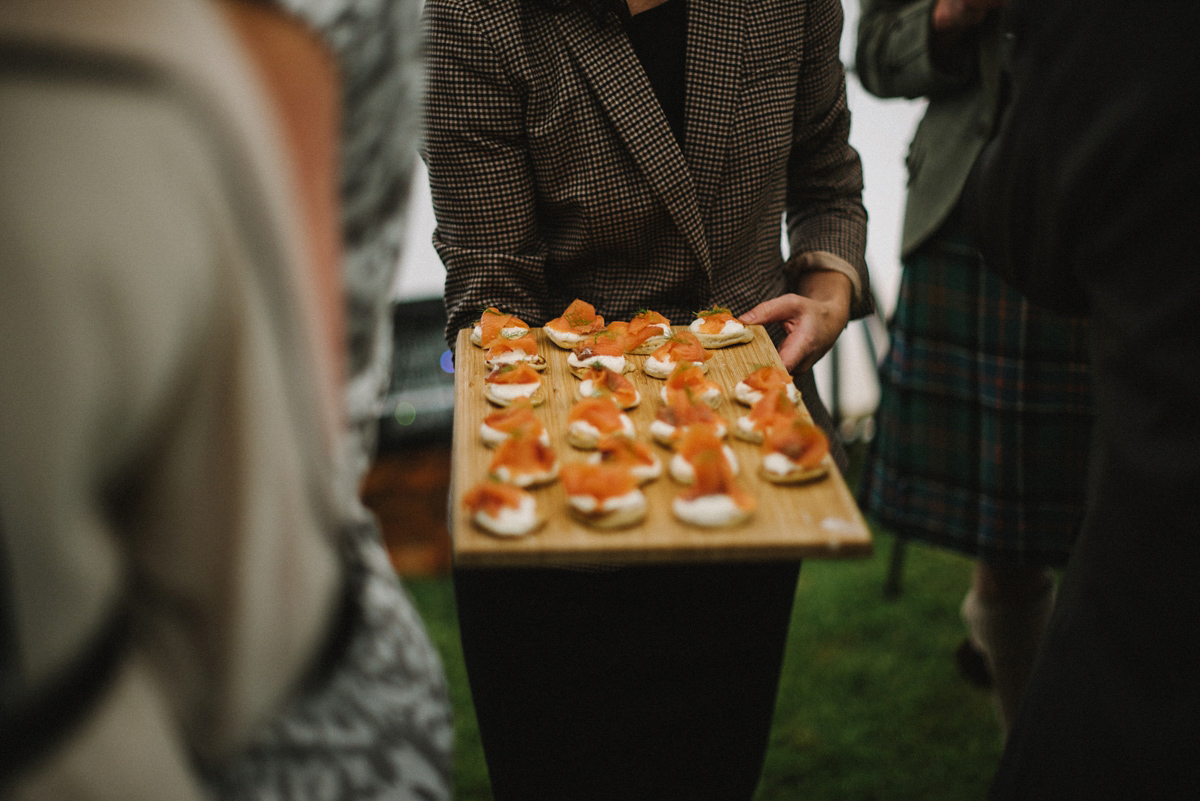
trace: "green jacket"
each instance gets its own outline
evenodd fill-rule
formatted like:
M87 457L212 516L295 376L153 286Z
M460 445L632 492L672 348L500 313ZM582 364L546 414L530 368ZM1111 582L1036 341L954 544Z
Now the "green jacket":
M860 81L868 91L880 97L928 98L928 108L914 135L906 161L909 173L908 192L900 255L906 256L938 229L956 205L970 169L993 130L1000 100L1002 35L994 11L973 36L965 39L953 66L935 67L930 54L931 19L934 0L863 0L857 39L856 68Z

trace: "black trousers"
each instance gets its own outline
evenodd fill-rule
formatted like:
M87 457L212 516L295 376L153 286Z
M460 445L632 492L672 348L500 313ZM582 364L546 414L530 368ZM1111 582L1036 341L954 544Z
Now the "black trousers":
M799 568L798 562L762 564L715 564L630 567L604 572L546 569L455 570L454 578L464 656L496 801L548 799L662 800L750 799L758 783L768 738Z

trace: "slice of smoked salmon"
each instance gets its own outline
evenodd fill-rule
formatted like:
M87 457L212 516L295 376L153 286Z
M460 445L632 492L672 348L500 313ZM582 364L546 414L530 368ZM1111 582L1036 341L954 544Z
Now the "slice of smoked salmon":
M577 375L583 381L591 381L594 388L602 394L609 394L621 408L629 408L639 402L640 396L634 384L622 374L603 366L585 368Z
M797 416L790 419L778 419L764 430L764 440L762 446L764 452L776 452L780 453L799 466L807 468L816 467L829 452L829 443L824 431L817 426Z
M512 352L519 352L531 357L537 356L537 342L532 333L528 333L518 338L510 339L500 336L493 339L490 343L483 346L487 348L485 359L491 361Z
M747 387L758 392L764 392L772 386L784 386L793 382L787 371L777 367L765 366L754 370L745 377L742 381Z
M669 321L661 314L651 311L642 311L628 323L624 333L626 351L631 352L636 350L651 340L669 336L671 332Z
M721 390L720 385L709 379L701 368L692 362L683 362L678 365L667 379L665 385L666 392L689 390L696 397L704 396L715 390L718 394Z
M655 311L649 310L642 310L635 315L630 321L630 331L639 331L643 328L648 326L655 327L666 326L669 328L670 322L665 316Z
M602 463L619 465L627 467L653 467L659 463L649 447L644 443L618 436L606 435L597 442L597 449Z
M626 416L612 398L607 396L592 398L586 398L578 401L573 405L568 414L568 424L580 421L586 422L601 432L607 434L616 433L624 430L624 420Z
M778 417L787 420L794 418L797 414L795 405L788 399L785 386L781 385L775 385L764 390L763 395L752 407L748 417L756 423L756 429L764 430L768 422Z
M534 414L532 406L528 399L520 399L510 406L491 413L484 418L483 423L493 429L510 434L523 430L527 435L535 439L541 435L544 426L538 417Z
M507 338L504 333L505 329L521 329L525 331L529 331L529 326L514 315L502 313L492 307L483 312L480 319L481 333L481 345L486 348L491 346L497 340Z
M606 464L591 464L583 462L571 462L563 465L559 478L567 495L590 495L599 501L628 494L637 488L638 483L628 468L622 465Z
M557 455L553 448L526 434L519 433L508 438L496 448L489 467L489 474L495 474L500 467L506 467L515 479L530 476L541 476L552 472L557 464Z
M501 365L490 372L485 378L485 382L502 385L523 384L540 384L541 379L538 371L526 363L517 363L509 365Z
M584 334L602 330L605 326L603 317L597 315L593 305L579 299L574 299L561 316L546 323L545 327L552 328L559 331Z
M625 349L623 339L619 334L606 330L591 335L573 349L576 359L583 363L587 363L589 359L599 356L625 356Z
M726 322L737 320L732 314L729 309L721 307L713 307L710 309L701 311L696 314L697 318L703 321L699 327L699 330L705 333L711 333L716 334L722 331Z
M622 353L626 353L636 346L631 340L629 332L629 323L622 321L613 321L608 324L602 332L597 332L597 336L601 334L610 337L618 343L622 349Z
M720 451L723 445L721 438L717 436L712 427L704 424L686 426L681 431L675 447L675 451L690 462L702 451L714 449Z
M659 361L668 362L685 362L702 363L711 359L713 354L703 347L694 333L687 330L681 330L674 333L669 340L653 352L651 356Z
M739 485L734 478L731 467L720 451L709 449L698 454L690 461L696 473L694 483L680 495L690 501L707 495L728 495L738 507L745 511L753 511L756 506L756 499Z
M660 407L656 416L661 421L677 427L696 424L714 424L723 423L722 418L709 406L693 396L687 391L681 391L669 395L666 403Z
M471 488L464 494L462 502L464 507L468 509L472 515L482 512L493 517L497 516L501 510L506 508L513 509L518 508L523 500L528 494L525 490L514 485L487 479Z

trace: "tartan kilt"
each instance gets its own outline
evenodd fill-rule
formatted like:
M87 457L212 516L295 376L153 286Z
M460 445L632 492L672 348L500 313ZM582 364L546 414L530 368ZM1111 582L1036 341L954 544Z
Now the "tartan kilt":
M876 415L876 435L869 449L858 493L864 511L891 532L968 554L984 561L1059 566L1065 564L1082 518L1092 416L1086 322L1038 309L984 268L978 251L952 221L904 261L899 298L890 326L890 349L880 369L881 399Z

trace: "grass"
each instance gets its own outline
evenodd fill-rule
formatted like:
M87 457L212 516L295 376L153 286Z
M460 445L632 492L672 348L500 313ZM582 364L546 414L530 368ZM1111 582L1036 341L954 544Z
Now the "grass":
M838 563L808 561L801 572L768 757L757 797L760 801L803 798L869 801L888 799L983 799L1001 749L990 695L969 685L956 675L951 654L964 635L957 611L970 574L970 562L951 554L909 545L902 597L886 602L881 594L892 537L878 533L876 556L867 561Z
M1002 746L990 695L969 685L956 674L952 654L964 635L957 611L969 580L971 562L961 556L914 544L908 545L901 596L885 601L882 591L894 538L877 530L875 556L858 561L807 561L801 571L769 749L756 801L835 799L842 801L958 801L984 798ZM444 660L456 720L455 801L488 801L491 796L459 643L450 578L407 579L405 581Z

